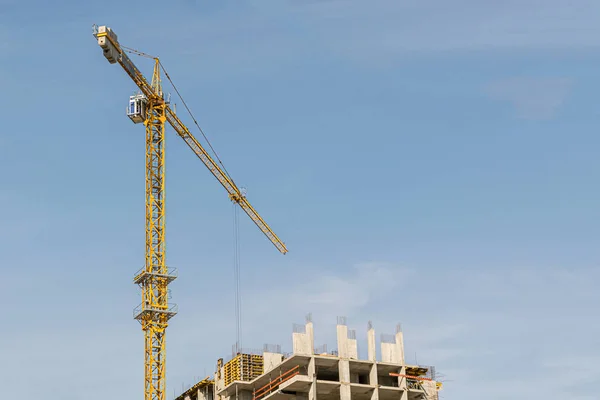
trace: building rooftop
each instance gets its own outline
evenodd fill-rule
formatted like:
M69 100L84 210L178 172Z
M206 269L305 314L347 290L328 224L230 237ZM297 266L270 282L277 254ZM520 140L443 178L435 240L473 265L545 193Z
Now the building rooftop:
M381 335L379 357L377 357L375 330L369 322L367 333L367 359L359 359L355 331L349 330L344 318L339 318L336 326L337 340L337 349L328 353L325 345L315 349L313 324L309 315L304 325L294 325L292 337L293 352L286 354L282 353L279 347L267 346L259 355L241 351L236 353L226 362L218 360L214 380L204 380L198 383L179 396L176 400L318 400L385 400L437 400L442 383L436 381L435 368L431 366L406 365L404 355L404 341L402 331L398 325L395 335Z

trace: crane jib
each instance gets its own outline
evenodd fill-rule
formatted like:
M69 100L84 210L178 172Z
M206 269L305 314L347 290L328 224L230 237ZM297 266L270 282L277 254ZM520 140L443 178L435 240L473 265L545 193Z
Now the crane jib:
M240 205L248 215L275 246L284 254L288 251L283 243L242 195L236 185L230 178L218 165L191 133L168 105L165 115L168 122L201 160L227 191L231 199ZM149 83L125 52L119 42L116 34L107 26L94 26L94 36L98 39L98 43L103 49L104 55L110 63L118 62L146 97L152 96L154 91Z
M228 192L230 199L240 205L248 215L268 238L283 254L287 253L287 249L283 243L255 210L247 201L233 181L219 166L197 140L169 106L167 106L165 115L166 119L179 135L201 160L209 170ZM119 44L117 36L109 27L105 26L98 27L94 25L94 36L98 39L98 43L102 48L105 56L110 63L119 63L145 96L149 98L154 95L154 90L147 80L124 51L124 47Z
M120 56L120 63L129 75L133 77L141 76L141 74L134 65L132 61L130 59L126 54L122 52Z

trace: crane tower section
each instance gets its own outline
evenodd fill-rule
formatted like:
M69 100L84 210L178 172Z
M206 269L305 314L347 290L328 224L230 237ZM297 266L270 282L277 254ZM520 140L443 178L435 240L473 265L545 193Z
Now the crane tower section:
M158 59L155 59L154 71L150 86L137 70L127 56L123 54L116 35L109 27L102 26L97 29L96 37L106 59L112 64L119 62L135 78L144 83L145 93L130 97L127 115L135 123L144 123L146 134L146 164L145 191L146 203L145 218L146 222L145 249L145 266L135 274L134 281L141 289L141 304L134 309L134 318L140 322L145 338L144 354L145 366L145 400L164 400L166 396L165 361L166 346L165 335L168 322L177 312L177 305L168 305L169 291L167 287L176 277L176 270L167 268L165 253L165 141L166 103L163 96Z
M169 321L177 312L177 306L168 302L170 296L167 287L176 277L176 269L167 267L165 252L165 126L167 122L184 141L226 190L230 199L241 207L263 233L282 254L287 254L287 248L284 243L271 229L250 203L244 194L220 165L213 158L178 117L163 93L160 74L162 70L175 89L173 83L157 58L148 55L120 45L116 35L109 27L93 25L93 34L102 50L105 58L112 64L118 63L133 81L139 90L139 94L130 97L127 112L128 117L136 124L143 123L145 127L146 168L145 185L146 193L145 222L145 265L135 274L134 283L141 287L141 303L134 311L134 318L141 323L145 339L144 364L144 400L166 400L166 357L165 334ZM150 81L144 76L125 52L144 55L154 60L154 72Z

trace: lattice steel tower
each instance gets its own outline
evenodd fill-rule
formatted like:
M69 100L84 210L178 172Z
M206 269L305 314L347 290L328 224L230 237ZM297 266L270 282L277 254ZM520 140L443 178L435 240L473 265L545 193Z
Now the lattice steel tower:
M169 293L168 286L176 277L176 269L167 267L165 255L165 123L168 122L177 133L205 165L226 190L231 201L240 206L281 253L285 254L287 249L284 243L280 240L248 201L245 195L221 166L210 155L186 127L166 101L163 93L161 79L161 69L172 85L171 80L158 59L119 44L116 34L107 26L94 26L93 32L105 57L111 64L119 63L138 87L141 93L130 97L127 115L135 123L144 123L146 132L145 223L145 266L134 276L134 282L141 287L142 302L134 311L134 316L141 324L145 336L144 359L144 400L165 400L166 394L165 334L169 319L177 313L177 305L169 305ZM134 53L154 59L154 70L150 84L127 55L126 52Z

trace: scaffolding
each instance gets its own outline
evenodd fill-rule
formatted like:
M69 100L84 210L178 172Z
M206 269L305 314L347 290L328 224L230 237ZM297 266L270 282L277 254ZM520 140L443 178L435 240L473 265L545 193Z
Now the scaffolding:
M283 383L289 380L300 373L298 364L296 366L280 374L279 376L260 388L253 391L253 400L259 400L267 396L280 386Z
M263 356L256 354L239 353L224 365L224 384L226 386L235 381L249 381L263 374L264 367Z

